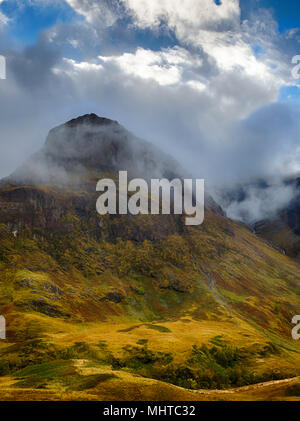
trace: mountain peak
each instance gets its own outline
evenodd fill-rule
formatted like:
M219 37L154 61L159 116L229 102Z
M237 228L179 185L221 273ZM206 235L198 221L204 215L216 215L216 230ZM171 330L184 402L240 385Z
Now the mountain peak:
M64 124L67 126L72 127L80 125L89 124L87 125L103 126L115 124L119 124L118 122L104 117L99 117L97 114L93 113L89 113L91 114L86 114L73 119Z
M49 184L70 185L75 185L84 183L90 178L90 174L97 174L127 170L131 177L156 178L173 178L184 173L173 159L147 142L136 137L117 122L92 113L83 115L73 119L50 130L45 143L41 150L31 157L10 176L2 180L1 184L22 185L45 185Z

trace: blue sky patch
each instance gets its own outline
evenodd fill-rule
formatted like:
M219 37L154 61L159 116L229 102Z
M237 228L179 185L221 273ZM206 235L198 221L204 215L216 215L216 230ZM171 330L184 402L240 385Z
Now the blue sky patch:
M256 11L261 8L269 9L278 23L278 27L280 32L284 32L289 29L297 27L300 27L300 4L299 0L240 0L240 4L242 13L242 19L246 19L252 11Z
M28 45L34 43L42 31L49 28L58 23L69 23L78 21L83 19L65 2L48 4L30 4L26 2L22 3L15 0L1 2L0 10L11 20L4 30L6 34L21 41L23 45Z
M299 103L300 106L300 83L299 86L286 86L281 88L280 91L280 96L279 98L280 102L288 102L290 103L295 101Z

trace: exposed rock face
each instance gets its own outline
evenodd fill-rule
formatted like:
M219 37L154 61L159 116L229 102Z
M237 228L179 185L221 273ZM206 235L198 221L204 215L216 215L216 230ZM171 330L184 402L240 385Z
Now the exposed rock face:
M53 317L70 317L70 314L65 312L61 311L61 309L54 304L51 304L42 299L31 299L33 300L28 300L25 302L15 302L16 307L17 307L28 310L33 310L46 315Z
M117 292L109 292L103 299L102 297L102 301L110 301L116 303L120 303L124 298L122 294Z

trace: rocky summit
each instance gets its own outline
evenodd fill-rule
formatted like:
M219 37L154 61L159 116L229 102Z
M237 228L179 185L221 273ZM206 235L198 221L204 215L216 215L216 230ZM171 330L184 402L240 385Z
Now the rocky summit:
M92 114L88 114L72 120L51 130L42 149L31 157L10 176L3 180L1 184L16 185L38 185L42 184L77 185L90 181L102 174L126 169L131 177L141 177L145 178L164 177L172 178L172 176L183 174L183 171L174 160L145 141L139 139L129 132L117 122Z

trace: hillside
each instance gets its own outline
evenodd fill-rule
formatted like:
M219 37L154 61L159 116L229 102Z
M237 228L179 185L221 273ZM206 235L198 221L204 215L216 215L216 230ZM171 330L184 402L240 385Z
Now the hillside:
M300 376L300 344L291 338L291 319L300 309L300 265L252 233L246 225L229 220L211 198L207 195L205 221L201 226L187 227L181 215L100 216L96 212L96 181L104 175L116 178L117 169L129 169L132 176L142 175L144 167L148 177L182 175L180 168L173 160L131 135L117 123L89 114L50 131L44 148L9 177L2 181L0 192L0 312L7 319L7 339L0 342L0 399L54 399L58 395L75 399L89 399L88 393L99 399L141 399L137 384L146 384L150 399L179 399L179 395L202 399L203 395L190 389L225 389ZM300 391L298 386L288 393L280 387L271 399L296 398ZM204 394L205 399L224 399L223 394ZM159 386L167 395L153 395ZM260 399L259 395L251 394L252 399ZM178 387L186 388L186 392L179 391Z

